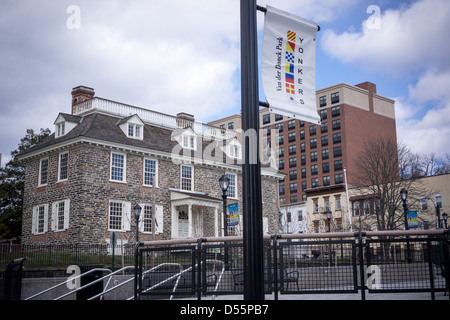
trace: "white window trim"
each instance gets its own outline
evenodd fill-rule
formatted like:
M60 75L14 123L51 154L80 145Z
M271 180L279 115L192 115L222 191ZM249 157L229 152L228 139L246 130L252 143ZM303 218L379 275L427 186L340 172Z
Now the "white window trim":
M112 182L121 183L127 183L126 179L127 167L127 155L128 154L119 152L113 151L111 151L110 156L110 176L109 180ZM112 171L113 154L121 155L124 156L123 175L122 180L118 180L112 179Z
M197 150L197 142L196 135L193 133L188 133L184 132L180 137L180 145L185 149L193 150ZM187 146L185 143L185 137L187 140ZM193 146L191 146L191 141L193 144Z
M228 191L227 189L227 194L228 198L233 199L239 200L238 199L238 178L237 174L228 172L226 172L226 175L230 176L234 176L234 183L235 181L234 190L234 195L232 196L228 195Z
M63 182L68 181L69 171L69 153L67 150L66 152L62 152L58 154L58 181L56 182ZM64 155L62 154L67 154L67 178L63 179L60 178L61 168L61 155Z
M40 235L44 234L48 232L48 215L49 205L47 204L41 204L33 207L32 216L32 230L31 230L33 235ZM42 232L38 232L38 226L39 212L39 208L43 206L44 208L44 221L43 230Z
M189 192L193 192L195 190L194 187L194 178L195 170L194 166L190 165L187 165L184 164L180 165L180 190ZM187 190L183 189L183 167L189 167L192 169L191 178L191 186L190 190Z
M156 205L156 217L155 215L156 223L156 227L155 234L162 234L163 232L163 206L161 205ZM145 206L150 207L153 205L148 203L144 203L139 205L143 208L142 209L139 221L139 230L141 233L148 234L152 234L152 231L144 231L144 208Z
M38 187L46 186L48 185L49 173L49 167L50 163L49 162L49 158L47 157L45 158L41 158L39 161L39 168L38 183ZM41 181L42 177L42 162L45 160L47 160L47 182L44 184L43 185Z
M131 229L131 203L126 201L110 199L108 203L108 209L107 207L108 212L107 219L107 230L109 231L122 232L130 231ZM112 202L119 203L123 204L122 205L121 227L120 229L111 229L110 226L110 216L111 212L110 211Z
M52 231L56 232L60 232L65 231L69 229L69 222L70 204L70 200L68 199L64 199L66 200L57 201L52 204L52 218L51 227ZM60 203L64 203L64 220L63 229L58 229L58 219L59 207Z
M151 184L146 184L145 181L145 161L147 160L151 161L155 161L155 175L154 180L155 184L155 188L159 188L158 182L159 180L159 162L157 159L153 158L144 157L143 162L143 174L142 178L143 182L143 186L148 187L153 187L153 185Z
M126 130L127 136L127 137L139 140L143 140L143 125L138 124L131 122L127 122ZM133 128L133 135L130 135L129 132L129 127L132 126ZM136 135L136 129L139 128L139 136Z

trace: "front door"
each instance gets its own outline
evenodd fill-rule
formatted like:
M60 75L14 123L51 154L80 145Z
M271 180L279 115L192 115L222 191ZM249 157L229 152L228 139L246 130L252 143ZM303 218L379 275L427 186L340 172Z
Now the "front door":
M180 211L178 217L178 235L180 239L183 239L188 237L189 222L187 213L183 211Z

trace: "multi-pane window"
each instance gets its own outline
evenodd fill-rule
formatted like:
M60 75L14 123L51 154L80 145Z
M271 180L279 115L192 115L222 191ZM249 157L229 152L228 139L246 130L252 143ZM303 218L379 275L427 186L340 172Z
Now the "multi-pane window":
M318 182L318 178L312 178L311 181L312 184L312 188L315 188L319 186Z
M323 146L327 146L328 144L328 136L326 135L324 136L322 136L321 139L321 145Z
M340 116L340 106L335 106L337 107L333 107L332 110L332 117Z
M325 160L329 158L329 150L327 149L323 149L322 152L322 160Z
M335 133L337 134L333 134L333 142L334 144L342 142L341 141L341 133Z
M189 191L193 191L193 167L191 166L181 165L181 189L184 190Z
M40 170L39 181L39 185L46 185L48 182L48 169L49 159L47 158L45 158L40 160Z
M323 96L319 97L320 108L321 107L326 106L326 96Z
M293 145L289 146L289 155L297 154L296 153L296 145Z
M290 192L292 193L296 193L297 191L297 183L291 183L290 186Z
M313 162L317 161L318 157L317 159L317 151L312 152L310 153L311 161L312 162Z
M334 163L334 169L335 171L342 170L343 168L342 160L335 160Z
M323 122L322 124L321 122L321 133L325 133L329 131L328 130L327 122Z
M318 165L312 165L311 168L311 175L317 175L318 173Z
M335 184L339 184L343 183L343 174L335 174Z
M322 172L324 173L328 173L329 171L329 162L323 162L322 165Z
M65 202L63 201L57 203L57 210L56 225L56 229L59 230L63 230L64 228L64 220L65 206Z
M304 142L300 144L300 150L302 153L305 152L306 148L305 150L305 143Z
M141 222L143 225L141 230L144 232L152 232L152 206L150 205L144 205L143 208L143 213L142 222Z
M288 134L288 141L290 142L294 142L296 140L295 137L295 132L292 132Z
M283 170L284 168L284 160L279 160L278 163L278 168L279 170Z
M320 116L321 120L326 120L327 118L327 109L324 109L320 111Z
M311 139L310 140L310 148L313 149L317 147L317 139L315 138Z
M305 139L305 130L300 130L300 138L301 140Z
M140 125L129 123L128 124L128 137L133 138L140 139L141 137L142 126Z
M297 163L297 159L295 158L290 158L289 161L289 167L291 168L296 167Z
M63 181L68 179L68 159L69 155L68 152L63 153L59 154L59 166L58 177L58 181Z
M284 195L285 193L285 186L283 185L279 185L279 195Z
M58 201L53 203L52 206L52 230L55 231L63 231L68 229L69 227L69 217L70 201L71 200L67 199L66 200Z
M182 145L184 148L191 149L195 149L195 136L188 134L184 134L182 137Z
M37 220L37 233L44 233L45 231L45 207L46 206L42 205L38 207Z
M306 168L302 168L301 171L301 176L302 178L306 178Z
M297 178L297 170L293 170L289 172L290 181L291 180L296 180Z
M353 210L354 216L359 216L360 214L360 205L359 201L355 201L354 203L353 201Z
M288 130L296 129L295 128L295 120L289 120L288 123Z
M339 130L341 127L341 123L340 119L335 119L337 120L333 120L332 123L332 129L335 130Z
M330 176L324 176L323 179L323 186L329 186L330 184Z
M110 201L109 212L109 221L108 226L109 230L122 230L123 207L123 206L122 202Z
M263 124L271 123L270 122L270 114L264 114L263 117Z
M331 96L331 104L339 103L339 92L335 92L337 93L332 93Z
M112 181L121 182L125 182L125 163L126 159L124 154L116 153L112 152L111 155L111 179Z
M334 147L333 150L333 155L334 157L338 157L342 156L342 147L340 146L336 147Z
M310 135L311 136L316 135L316 126L314 125L309 127Z
M149 159L144 159L144 180L143 184L146 186L153 186L153 181L156 181L155 176L156 178L157 170L157 160ZM156 182L155 186L155 188L157 184Z
M227 196L233 198L237 198L237 176L234 174L227 173L226 175L229 179L229 185L227 191Z
M279 131L279 132L283 132L283 123L279 123L275 125L275 129Z

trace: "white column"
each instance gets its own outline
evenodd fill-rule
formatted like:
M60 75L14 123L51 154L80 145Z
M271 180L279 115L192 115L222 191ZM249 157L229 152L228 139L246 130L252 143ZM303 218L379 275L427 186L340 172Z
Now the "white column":
M192 238L193 232L193 223L192 210L192 206L190 203L188 206L188 238Z

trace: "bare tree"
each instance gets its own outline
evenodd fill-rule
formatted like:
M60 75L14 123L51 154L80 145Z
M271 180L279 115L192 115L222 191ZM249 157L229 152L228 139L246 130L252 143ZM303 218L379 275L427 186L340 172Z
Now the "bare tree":
M421 176L417 172L417 166L418 158L404 145L398 144L392 139L373 138L367 141L363 147L358 159L357 169L358 193L370 202L370 208L368 213L363 210L360 214L360 228L376 230L388 230L403 229L405 220L400 192L402 188L408 189L408 198L409 206L414 206L418 204L421 196L426 196L433 193L424 189L421 183L416 180Z

